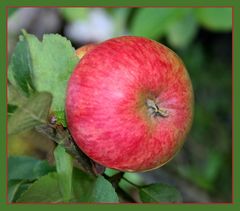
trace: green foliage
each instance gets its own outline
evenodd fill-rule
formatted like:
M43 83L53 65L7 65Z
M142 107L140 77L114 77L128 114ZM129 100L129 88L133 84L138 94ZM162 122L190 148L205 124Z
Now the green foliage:
M56 124L57 122L57 124L61 124L64 126L62 127L67 127L67 125L65 113L64 111L55 111L54 114L57 118Z
M24 180L10 180L8 183L8 200L11 202L13 202L16 195L20 187L24 182Z
M166 8L144 8L137 10L137 14L135 15L131 25L131 33L134 35L148 37L152 39L156 39L165 34L168 28L171 24L176 22L177 20L181 18L188 9Z
M139 8L136 12L131 23L130 31L132 35L142 36L157 40L165 35L167 39L171 46L181 49L182 48L186 48L192 42L195 37L197 33L197 29L201 26L213 31L230 31L232 27L232 12L231 8L166 8Z
M9 168L8 189L9 187L8 197L9 201L28 202L67 202L71 201L84 202L118 202L118 197L112 185L105 179L101 176L95 177L90 176L76 168L72 169L72 158L65 151L62 147L58 146L54 153L56 161L56 167L57 171L45 161L41 161L30 157L10 157L8 162L9 164Z
M9 66L10 80L14 79L14 81L9 81L16 85L28 96L32 94L35 90L39 91L45 91L50 92L53 96L53 100L51 110L60 116L61 124L66 125L65 119L63 118L65 105L65 92L68 80L74 68L78 61L78 57L75 55L75 51L72 47L70 42L65 38L56 34L44 35L42 42L41 42L33 35L23 32L23 36L20 36L20 40L14 52Z
M8 83L8 88L7 86L8 92L8 104L14 106L20 106L28 99L25 96L20 93L18 89L9 82Z
M70 22L81 20L85 20L88 16L90 9L88 8L60 8L60 11L64 17L64 18Z
M232 85L231 78L231 54L229 54L229 49L231 52L231 45L226 46L226 34L222 33L218 36L215 35L211 42L206 42L209 44L203 45L198 39L197 43L191 44L186 50L177 52L183 60L189 71L193 84L195 96L195 112L193 125L184 148L187 152L181 151L182 156L188 156L190 159L180 164L176 164L179 175L207 192L211 196L215 197L217 196L222 198L222 200L231 200L231 143L231 89ZM232 36L229 32L228 37ZM172 165L170 163L168 167Z
M23 105L19 106L16 110L11 116L8 122L8 134L10 135L21 132L25 130L30 129L38 125L45 124L46 124L49 110L51 105L52 99L52 95L46 92L41 92L31 96Z
M125 30L126 23L127 25L127 20L130 14L131 10L130 8L116 8L112 9L111 13L113 18L114 24L114 35L117 36L124 34L126 29Z
M73 165L71 156L67 153L66 153L64 148L59 145L58 145L55 150L54 153L56 164L56 169L57 169L59 185L63 199L65 202L69 201L72 197L72 173Z
M222 9L216 8L201 8L197 9L197 16L200 24L208 29L218 31L227 31L231 30L232 26L232 9L230 8L220 8Z
M76 168L74 168L73 171L72 183L73 193L74 197L72 201L79 202L85 202L89 201L88 197L89 197L87 193L93 189L95 178L83 172Z
M29 186L29 183L33 182L34 180L38 179L47 174L54 171L56 169L55 168L49 165L47 161L43 161L35 159L35 158L24 156L12 156L8 158L8 199L10 202L15 201L21 196L21 194L27 190Z
M63 200L63 198L61 192L59 188L58 178L58 174L54 172L42 177L31 185L20 197L17 201L18 202L50 202L55 203L64 201Z
M72 180L72 188L73 192L72 193L72 197L71 201L76 202L118 202L118 197L114 189L111 184L105 179L101 176L99 176L96 178L89 175L76 168L73 169ZM64 185L61 182L60 186Z
M163 8L139 8L135 9L123 8L117 9L109 9L115 24L115 35L129 31L131 35L143 36L157 40L161 39L176 50L186 65L192 79L196 101L194 123L189 137L190 141L186 143L185 148L189 152L181 165L173 166L176 174L190 182L215 197L222 193L224 200L230 191L231 173L230 161L231 157L230 140L231 125L230 121L231 83L230 65L224 60L226 56L218 57L224 50L223 46L219 51L219 45L213 49L205 46L195 38L200 27L204 28L209 31L218 32L231 32L232 18L231 9L221 8L199 8L195 9ZM64 109L65 93L67 82L78 60L71 44L67 39L58 35L45 35L41 41L34 36L23 32L16 46L9 64L8 104L9 120L8 131L10 135L39 126L44 126L46 134L59 140L70 139L63 133L65 129L57 130L52 127L51 134L47 134L49 125L47 121L49 111L57 116L57 122L67 128ZM28 157L9 157L8 200L12 202L103 202L118 203L122 199L111 180L117 172L109 169L105 171L104 177L100 175L91 175L73 166L73 158L64 150L72 147L74 143L66 145L58 145L54 153L56 166L50 166L47 162ZM118 185L128 194L134 189L142 202L177 202L182 201L182 196L175 188L164 184L139 185L144 183L140 174L133 174L127 173ZM91 9L87 8L65 8L60 10L68 22L85 19ZM211 51L219 53L215 59L212 55ZM93 168L90 160L87 167ZM83 158L79 166L85 162ZM173 161L167 166L171 168ZM220 92L221 98L217 97Z
M35 89L33 83L33 67L32 60L29 47L27 42L26 39L25 40L23 36L20 36L19 40L12 56L11 59L8 72L9 72L10 77L11 75L10 80L13 79L11 82L19 88L19 90L23 92L28 96L35 91Z
M76 168L72 168L72 158L65 152L64 148L58 146L54 153L56 161L56 172L54 167L49 166L47 162L28 157L9 157L9 180L8 185L9 189L8 196L9 201L26 202L50 202L54 203L61 202L94 202L115 203L119 202L118 196L112 184L102 176L93 177ZM175 202L180 201L181 196L175 188L162 184L153 184L148 186L138 186L140 197L143 202Z
M42 176L54 170L54 168L49 165L47 161L43 161L35 159L35 158L24 156L12 156L8 158L8 180L32 180L37 179Z
M145 186L140 188L140 197L143 202L181 202L182 200L181 194L174 188L168 185L162 184L150 184L152 185Z
M89 192L87 201L90 202L119 202L118 197L114 189L110 183L105 179L101 176L98 176L98 177L95 181L91 191Z
M171 43L171 45L177 48L184 48L188 46L193 40L195 37L197 33L198 26L197 21L195 15L192 10L184 16L184 17L172 24L172 25L167 32L167 38L169 43Z

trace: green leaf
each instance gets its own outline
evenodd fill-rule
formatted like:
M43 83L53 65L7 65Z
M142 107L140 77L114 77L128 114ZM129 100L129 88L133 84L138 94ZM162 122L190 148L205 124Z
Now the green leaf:
M21 195L30 187L31 183L29 183L25 180L12 180L8 181L8 201L11 202L16 202Z
M212 184L219 174L219 172L220 172L223 160L222 155L218 152L212 151L212 152L208 154L208 159L205 165L203 166L205 167L203 173L202 177L203 176Z
M9 120L8 125L8 134L15 134L19 132L21 132L25 130L30 129L38 125L44 124L47 123L47 118L50 106L52 101L52 97L49 93L45 92L41 92L36 94L31 97L21 106L15 111Z
M56 34L44 35L41 43L35 36L31 35L25 33L24 36L28 43L33 63L34 71L34 85L38 91L47 91L53 94L53 102L52 107L53 111L63 111L65 107L65 92L68 80L74 68L79 60L75 53L75 51L71 45L70 41L65 38L61 36Z
M19 189L20 186L22 186L20 185L24 183L24 180L12 180L8 182L8 200L9 202L13 202L16 194Z
M193 40L197 32L197 30L198 26L197 21L193 13L191 12L181 19L180 19L174 24L172 24L168 31L167 37L169 42L173 47L180 48L184 48L188 46Z
M57 122L55 123L59 124L62 124L64 126L62 127L67 127L66 120L65 112L63 110L61 111L54 111L54 116L57 117Z
M55 157L57 173L58 173L59 185L61 192L62 195L65 202L69 201L72 197L72 171L73 167L72 158L68 153L66 153L64 148L59 145L58 145L54 152L54 157Z
M44 161L36 159L31 157L23 156L10 156L8 159L8 180L33 180L38 178L54 170L54 168L49 165L47 161Z
M19 90L26 94L28 96L35 91L32 78L33 78L33 68L32 59L30 54L30 50L27 42L24 38L23 36L20 36L19 40L11 58L8 71L10 76L9 78L11 83L18 86Z
M88 8L60 8L60 11L65 18L70 22L81 20L84 20L88 18L88 16L90 9Z
M127 32L126 31L127 20L131 11L131 8L114 8L111 12L113 18L114 24L114 35L117 36L121 35Z
M59 186L58 181L58 177L57 173L51 173L42 177L31 185L20 197L17 201L18 202L51 202L55 203L59 202L63 202L63 200Z
M19 187L14 197L13 202L16 202L25 191L29 189L28 188L32 185L32 181L31 183L24 181L23 182Z
M65 38L57 34L49 34L43 36L42 42L38 40L35 36L23 32L23 36L20 36L20 40L14 52L9 68L9 79L14 85L16 84L28 95L32 94L34 90L50 92L53 96L53 103L51 109L54 112L64 112L65 104L65 93L68 80L74 68L79 60L75 53L75 51L70 42ZM66 125L65 119L61 117L60 118L61 123Z
M210 30L219 31L231 31L232 27L232 9L230 8L198 8L197 11L197 15L199 23L204 27Z
M132 21L130 30L133 35L142 36L147 37L152 39L156 39L164 35L168 28L169 27L170 27L172 23L174 23L189 11L189 9L169 8L142 8L138 9Z
M80 202L86 202L88 201L88 197L87 193L92 190L94 185L94 181L95 179L87 174L76 168L73 169L73 173L72 184L74 197L73 201Z
M109 182L101 176L99 176L94 183L94 184L90 192L89 192L87 201L90 202L119 202L118 196L117 195L113 187L110 182Z
M152 185L145 186L141 188L139 193L140 195L141 200L144 202L178 202L182 201L182 198L180 193L175 188L168 185L162 184L150 184Z
M16 87L9 82L8 83L8 104L14 105L16 106L20 106L25 102L26 102L27 99L26 96L22 95Z
M101 176L97 178L92 177L83 172L78 169L75 168L73 172L73 183L74 201L81 202L119 202L118 197L114 189L111 184L105 179Z

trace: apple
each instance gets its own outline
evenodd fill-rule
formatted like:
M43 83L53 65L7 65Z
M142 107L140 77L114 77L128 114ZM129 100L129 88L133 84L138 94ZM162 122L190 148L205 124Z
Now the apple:
M89 52L97 46L97 44L88 44L86 45L85 45L77 49L75 52L79 59L83 59L82 58L85 54Z
M122 171L135 172L151 170L160 167L173 158L182 146L192 123L193 111L193 91L191 81L184 65L180 58L171 50L158 42L141 37L129 36L123 36L105 41L99 44L84 56L78 64L70 77L68 84L66 102L66 116L69 129L76 143L91 159L104 166Z

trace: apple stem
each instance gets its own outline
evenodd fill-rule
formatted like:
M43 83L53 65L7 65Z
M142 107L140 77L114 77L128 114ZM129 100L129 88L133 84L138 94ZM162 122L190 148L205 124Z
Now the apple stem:
M159 116L164 117L168 117L169 115L168 111L164 108L159 107L154 101L155 100L149 99L147 99L146 102L147 107L149 115L155 117Z

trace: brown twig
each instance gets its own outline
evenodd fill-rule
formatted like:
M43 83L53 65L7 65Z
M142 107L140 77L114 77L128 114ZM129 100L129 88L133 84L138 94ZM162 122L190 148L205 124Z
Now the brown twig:
M95 176L104 172L104 167L97 164L93 161L78 148L73 140L73 139L68 130L62 127L63 126L49 124L45 124L36 127L37 132L38 132L45 135L51 140L60 145L64 147L68 153L72 155L78 162L80 164L84 171L90 174Z

